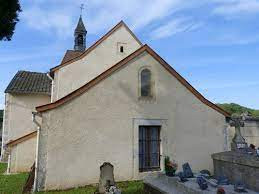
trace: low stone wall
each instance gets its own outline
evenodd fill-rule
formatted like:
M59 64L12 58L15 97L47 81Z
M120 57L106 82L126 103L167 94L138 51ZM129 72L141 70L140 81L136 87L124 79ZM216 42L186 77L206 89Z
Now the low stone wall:
M255 191L259 192L259 158L255 156L253 156L246 154L230 151L228 152L217 153L212 155L214 167L214 174L217 179L220 176L227 176L230 181L233 184L238 181L240 181L244 182L247 187L248 188Z

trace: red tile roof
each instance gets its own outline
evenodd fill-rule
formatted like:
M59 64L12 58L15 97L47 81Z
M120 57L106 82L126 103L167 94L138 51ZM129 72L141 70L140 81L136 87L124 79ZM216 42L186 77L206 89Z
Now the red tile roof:
M65 63L72 59L77 57L83 53L83 51L68 50L67 50L61 62L61 64Z

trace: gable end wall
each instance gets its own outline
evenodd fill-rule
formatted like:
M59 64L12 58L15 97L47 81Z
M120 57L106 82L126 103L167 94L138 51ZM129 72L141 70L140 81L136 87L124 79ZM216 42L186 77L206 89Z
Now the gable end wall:
M72 92L96 77L103 72L136 50L141 47L140 43L135 39L124 25L122 25L93 50L89 53L83 58L70 64L63 67L55 71L54 84L53 99L55 101L63 97ZM124 54L118 52L118 47L121 43L124 45Z
M115 180L120 181L140 179L145 173L138 173L138 128L135 121L151 121L161 123L161 151L162 155L161 162L161 169L163 169L163 160L166 155L178 162L179 166L188 161L195 171L206 169L212 170L212 162L210 154L224 150L224 137L223 132L226 127L225 116L203 103L195 96L152 57L145 52L120 69L85 93L59 107L49 111L43 112L43 123L40 144L40 165L39 174L40 178L38 187L42 189L62 189L90 184L99 182L99 168L103 162L111 162L114 166ZM139 100L139 70L144 67L150 68L155 82L155 89L156 99L150 100Z

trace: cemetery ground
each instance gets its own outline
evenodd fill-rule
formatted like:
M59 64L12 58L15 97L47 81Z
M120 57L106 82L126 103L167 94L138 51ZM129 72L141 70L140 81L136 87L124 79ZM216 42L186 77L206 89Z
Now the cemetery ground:
M5 175L4 172L6 171L7 165L4 163L0 163L0 193L7 194L18 194L22 193L22 190L28 176L28 173L13 174L9 175ZM121 182L116 185L122 190L122 194L144 194L143 187L143 183L140 181L132 181L128 182ZM93 186L85 186L87 187L73 189L64 191L59 191L43 192L39 192L37 193L44 194L54 194L58 193L65 194L92 194L96 191L97 187Z

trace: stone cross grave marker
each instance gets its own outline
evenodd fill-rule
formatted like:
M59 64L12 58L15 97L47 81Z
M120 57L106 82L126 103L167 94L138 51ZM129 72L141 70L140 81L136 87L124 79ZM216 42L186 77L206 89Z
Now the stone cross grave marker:
M231 150L236 151L240 149L248 148L247 147L247 143L246 143L244 138L242 137L240 129L242 127L244 127L244 121L239 118L235 117L232 117L230 122L230 126L235 127L235 134L233 139L232 140L231 146Z

